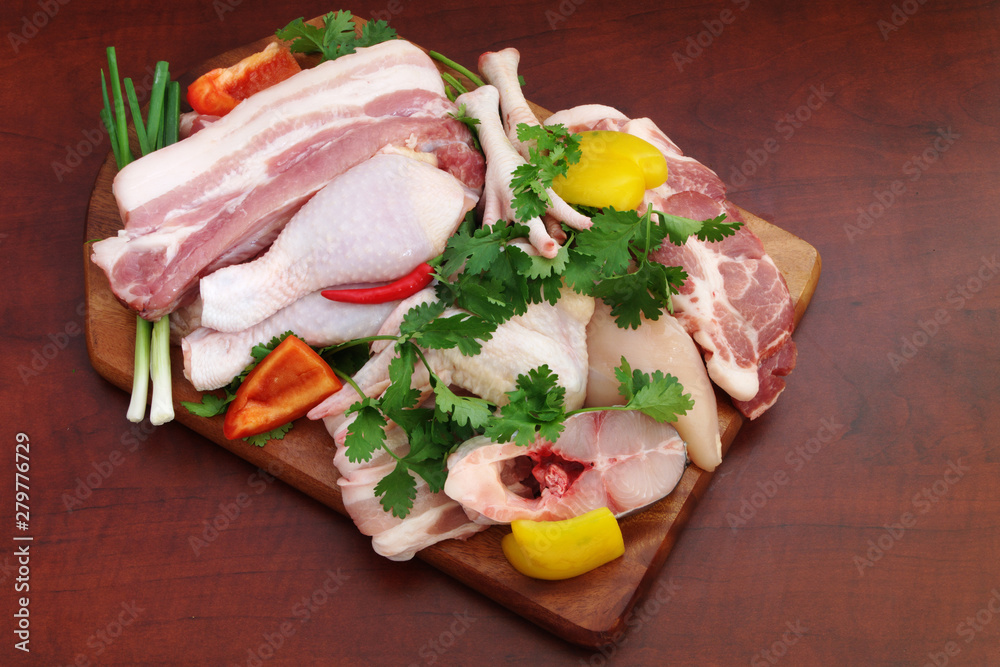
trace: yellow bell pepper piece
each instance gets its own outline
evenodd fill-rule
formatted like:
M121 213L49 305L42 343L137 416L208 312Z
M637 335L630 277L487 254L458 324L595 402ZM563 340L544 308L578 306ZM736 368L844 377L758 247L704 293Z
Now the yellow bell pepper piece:
M566 175L555 177L551 188L562 198L569 203L599 208L612 207L618 210L633 210L641 204L645 190L657 187L666 181L668 174L666 160L657 148L643 139L626 133L614 131L590 131L581 133L581 158L576 164L570 165Z
M581 575L619 557L624 554L624 541L617 520L608 508L604 507L570 519L559 521L546 521L514 520L511 524L512 532L503 538L501 544L504 554L515 569L529 577L548 580L561 580Z

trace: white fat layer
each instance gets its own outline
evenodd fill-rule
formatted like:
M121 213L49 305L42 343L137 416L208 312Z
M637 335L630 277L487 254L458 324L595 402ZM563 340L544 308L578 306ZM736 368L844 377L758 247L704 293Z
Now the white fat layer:
M296 119L338 108L349 109L363 106L390 90L424 90L444 95L443 83L436 69L417 47L400 39L357 51L356 58L346 57L305 70L247 99L223 118L188 138L131 164L120 172L114 183L114 192L123 215L177 188L195 178L218 169L217 163L278 124L293 124L280 140L269 144L252 163L241 164L239 170L229 171L216 188L205 193L206 198L216 197L221 193L242 191L248 183L258 182L267 167L268 157L279 154L290 146L314 136L317 128L309 123L294 124ZM349 71L357 69L360 59L398 61L394 66L381 68L364 76L350 76ZM358 122L356 116L333 122Z

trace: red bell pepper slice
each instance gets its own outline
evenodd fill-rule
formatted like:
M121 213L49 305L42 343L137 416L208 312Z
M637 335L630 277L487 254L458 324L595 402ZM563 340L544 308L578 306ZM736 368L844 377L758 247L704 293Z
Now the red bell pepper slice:
M266 432L301 417L327 397L341 388L342 384L332 369L311 347L295 336L288 336L250 372L237 391L236 396L227 409L223 431L226 438L234 440Z
M290 77L302 69L288 48L272 42L267 48L242 60L229 68L217 68L201 76L188 87L187 96L188 102L194 110L203 115L222 116L229 112L241 101L254 94Z

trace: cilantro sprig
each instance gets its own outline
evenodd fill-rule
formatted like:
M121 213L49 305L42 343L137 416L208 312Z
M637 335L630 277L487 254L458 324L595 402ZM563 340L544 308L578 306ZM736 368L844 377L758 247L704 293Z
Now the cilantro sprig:
M346 415L356 415L348 428L344 444L348 459L353 462L369 461L381 449L395 461L392 471L378 482L374 490L385 511L401 518L408 514L416 496L417 476L424 478L432 492L441 491L445 480L445 459L457 446L475 434L475 429L482 426L490 413L490 404L482 398L456 395L442 379L436 375L410 333L401 336L395 347L396 355L388 367L390 386L380 398L366 397L350 376L343 376L363 398L348 408ZM419 360L428 370L432 392L436 399L434 408L420 407L422 397L420 392L412 388L414 369ZM392 421L405 432L409 446L408 451L401 454L395 452L387 445L385 427Z
M656 371L651 375L632 368L623 355L620 364L614 371L619 383L619 392L626 400L625 405L582 408L566 412L564 405L565 390L557 384L558 378L546 364L517 377L515 390L506 393L510 401L501 408L499 415L487 424L484 433L496 442L511 441L520 446L530 446L539 438L553 442L557 440L564 429L564 423L570 416L596 411L639 411L659 422L673 422L695 406L691 394L683 394L683 388L675 376Z
M376 484L374 491L384 510L399 518L409 515L416 497L417 477L423 478L432 492L441 491L445 482L447 457L464 442L480 432L497 442L511 441L520 446L530 446L540 438L555 442L564 430L566 420L573 415L600 410L637 410L660 422L675 421L695 404L674 376L657 371L650 375L631 368L625 358L615 372L620 384L619 391L626 399L625 405L585 408L569 411L565 409L565 389L558 384L558 376L545 364L517 377L514 389L506 393L508 401L501 409L481 398L457 395L428 367L435 408L419 407L421 395L410 387L415 363L419 359L427 366L425 357L410 339L397 343L398 355L389 366L390 388L380 399L365 396L349 408L346 415L356 415L348 428L345 443L347 458L353 462L369 461L382 449L394 462L393 469ZM386 428L393 421L406 433L409 447L405 454L394 451L387 445ZM361 396L360 388L348 379Z
M592 228L579 233L570 252L571 261L565 275L567 283L577 291L603 300L612 307L612 314L620 328L638 328L642 318L657 321L665 307L672 312L671 296L677 293L688 276L681 267L667 266L650 259L650 254L659 248L669 233L665 226L656 223L649 208L642 217L634 211L619 211L609 208L594 216Z
M370 46L397 38L396 31L383 20L367 22L362 28L359 36L356 31L352 13L344 10L329 12L324 16L322 28L304 22L303 18L294 19L286 26L276 31L277 38L291 42L290 51L307 54L320 53L323 60L332 60L354 52L358 48Z
M532 126L521 122L516 129L518 139L525 143L533 142L529 148L529 157L526 163L518 166L514 171L511 186L514 196L512 203L517 221L524 222L543 215L552 202L547 192L556 176L565 176L570 165L579 162L581 156L580 135L569 132L566 127L560 124Z
M681 267L665 265L649 258L666 241L682 246L692 235L703 241L717 241L734 233L743 224L738 222L724 223L725 215L702 221L666 214L648 207L642 215L633 210L623 211L607 208L593 215L591 228L577 233L575 242L569 250L570 260L564 274L567 283L576 291L599 298L612 307L612 314L620 328L637 328L644 317L655 322L665 309L673 313L672 299L687 278L687 274Z

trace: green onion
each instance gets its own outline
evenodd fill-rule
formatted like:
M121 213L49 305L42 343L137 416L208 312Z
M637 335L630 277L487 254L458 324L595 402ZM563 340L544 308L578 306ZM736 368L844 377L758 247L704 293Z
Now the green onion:
M150 418L152 424L157 425L170 421L174 418L170 353L169 346L169 313L160 318L152 327L150 369L152 375L153 389ZM158 147L170 145L178 141L180 92L178 81L170 82L164 66L164 80L170 83L166 83L165 100L162 110L162 121L159 125L158 133L163 137L156 142ZM158 63L157 72L161 69Z
M449 84L456 90L461 94L467 93L468 91L454 76L449 73L445 72L441 74L441 75L445 82Z
M137 315L134 361L133 386L127 417L130 421L139 422L144 418L150 379L152 375L153 391L150 419L155 426L174 419L169 348L169 316L162 317L154 325ZM170 81L167 62L157 62L147 119L144 123L132 80L124 79L124 87L141 151L144 156L166 144L177 142L178 136L179 106L179 83ZM114 47L108 47L107 52L111 82L111 99L103 71L101 72L103 109L99 113L108 132L117 166L120 170L132 161L125 108Z
M112 118L116 125L116 136L118 143L119 164L120 168L132 162L125 112L125 107L122 95L115 50L114 47L108 47L107 52L113 97L114 111Z
M119 169L123 166L117 135L116 125L114 121L112 109L108 94L106 80L102 69L101 73L102 95L104 107L100 112L100 116L109 134L109 137L116 163Z
M153 150L160 147L157 140L162 127L162 108L165 90L169 80L168 64L160 60L156 65L153 84L151 91L149 106L149 121L147 125L148 141Z
M138 102L133 83L129 77L124 80L125 90L128 100L142 155L144 156L150 153L151 151Z
M150 420L153 425L160 425L172 420L174 416L172 393L171 363L169 353L169 316L165 315L158 320L152 325L152 334L150 342L150 351L149 368L152 376L153 386L152 399L150 411Z
M127 414L128 420L137 423L142 421L145 415L146 401L150 376L148 370L150 366L150 334L152 327L151 323L137 316L135 344L133 385L130 403Z
M439 53L431 50L428 55L433 59L437 60L442 63L461 74L465 76L474 84L478 87L485 85L482 79L465 67L451 60Z
M180 106L180 87L179 82L173 80L167 90L166 105L164 113L165 120L164 127L164 135L163 146L169 145L178 142Z

